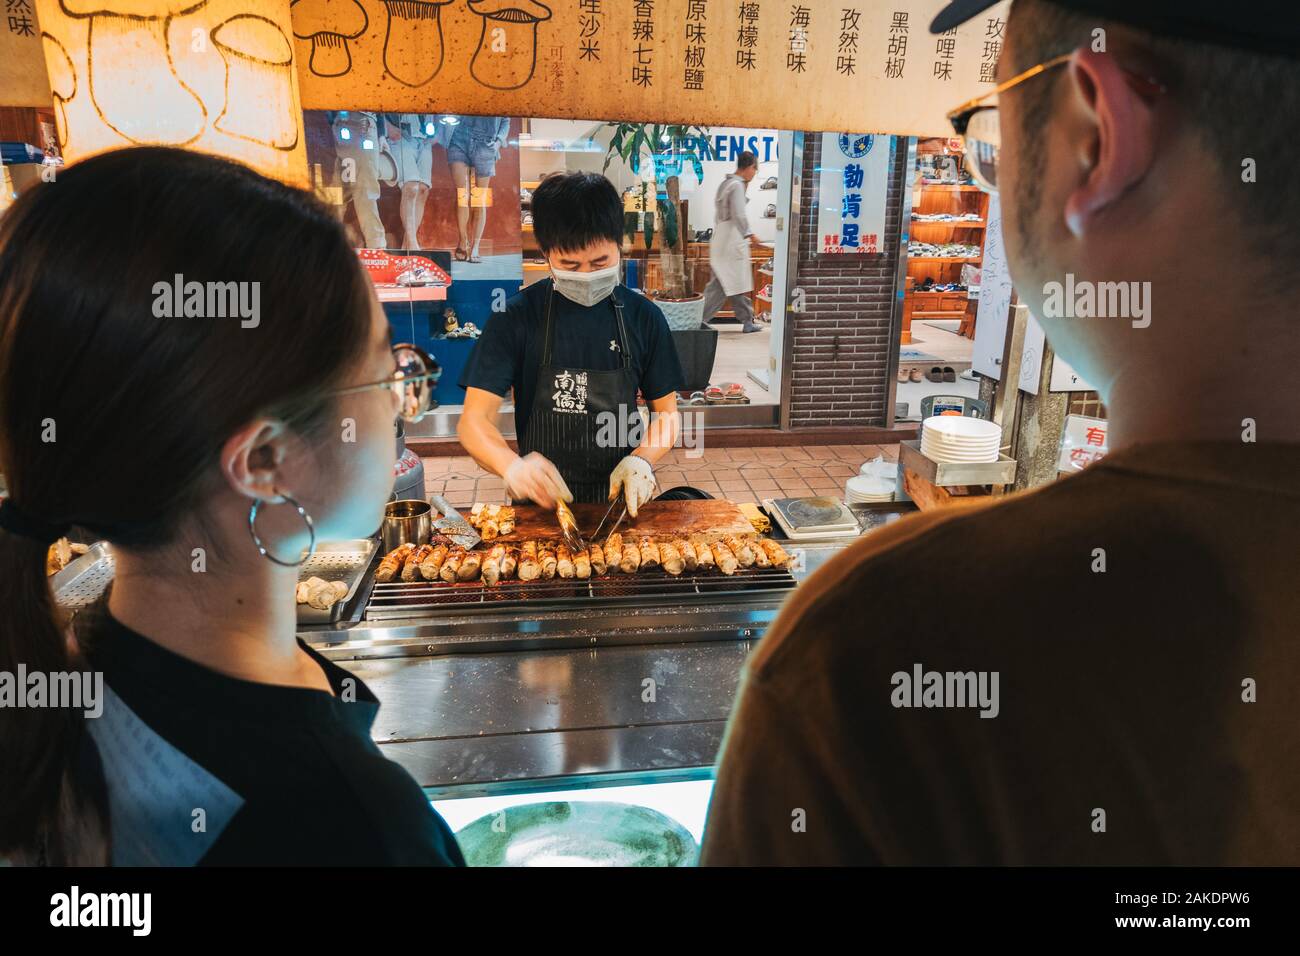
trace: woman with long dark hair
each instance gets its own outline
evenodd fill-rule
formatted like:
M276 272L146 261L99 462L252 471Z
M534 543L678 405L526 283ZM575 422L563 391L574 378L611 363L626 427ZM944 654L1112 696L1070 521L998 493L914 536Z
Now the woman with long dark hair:
M113 152L78 163L21 197L0 220L0 463L10 495L0 507L0 674L102 675L103 689L93 707L0 708L0 855L22 862L207 864L462 863L452 836L409 774L382 756L369 735L378 702L361 682L296 639L296 562L312 540L364 537L376 529L391 488L398 397L387 324L340 224L312 197L230 162L179 150L144 148ZM72 526L112 543L116 575L108 595L66 627L45 577L46 548ZM208 288L206 298L176 292Z

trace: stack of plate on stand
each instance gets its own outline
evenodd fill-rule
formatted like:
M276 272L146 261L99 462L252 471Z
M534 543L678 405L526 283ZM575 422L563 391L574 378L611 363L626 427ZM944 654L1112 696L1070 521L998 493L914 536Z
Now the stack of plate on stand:
M998 460L1001 437L1001 427L993 422L972 418L956 416L935 416L925 420L921 438L921 452L932 461L944 463L977 463L994 462Z
M859 503L886 502L894 500L895 483L873 476L859 475L849 478L846 483L845 490L846 502L850 504Z
M898 463L878 458L867 462L860 467L858 475L848 479L845 488L845 497L848 504L859 503L886 502L895 500L895 492L898 474Z

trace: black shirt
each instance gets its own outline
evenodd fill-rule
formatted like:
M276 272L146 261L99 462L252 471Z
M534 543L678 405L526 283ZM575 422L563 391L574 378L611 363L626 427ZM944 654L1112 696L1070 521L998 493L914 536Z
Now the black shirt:
M104 672L104 714L86 721L107 784L114 865L465 865L453 835L407 772L383 756L369 734L380 704L364 682L302 645L324 671L335 693L257 683L225 676L164 649L103 613L97 614L86 652L91 669Z
M516 435L524 437L533 406L536 381L543 350L547 297L553 285L549 278L529 285L507 302L505 311L490 318L458 382L461 387L482 389L504 397L514 388ZM621 284L613 292L623 304L624 322L642 395L648 402L661 398L684 386L684 374L662 310L647 298ZM617 342L617 324L613 304L608 298L590 307L579 306L558 292L554 293L552 364L599 371L617 370L622 360L615 346Z

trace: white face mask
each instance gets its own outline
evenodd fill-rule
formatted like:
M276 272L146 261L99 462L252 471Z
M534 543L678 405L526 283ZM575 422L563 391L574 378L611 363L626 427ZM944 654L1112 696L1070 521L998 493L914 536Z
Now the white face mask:
M616 262L613 266L590 272L582 272L552 269L552 273L555 289L576 304L589 307L598 303L611 294L618 283L619 266Z

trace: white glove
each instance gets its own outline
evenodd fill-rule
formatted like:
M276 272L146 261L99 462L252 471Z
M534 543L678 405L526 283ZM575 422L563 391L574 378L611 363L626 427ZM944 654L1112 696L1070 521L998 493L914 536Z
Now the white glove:
M621 490L627 505L628 513L632 518L636 518L639 507L653 497L656 484L652 466L645 458L633 454L625 457L620 461L611 474L608 500L614 501Z
M542 508L553 509L557 500L572 502L573 497L564 480L554 465L540 453L532 452L527 455L516 459L507 469L503 477L511 498L516 500L526 498Z

